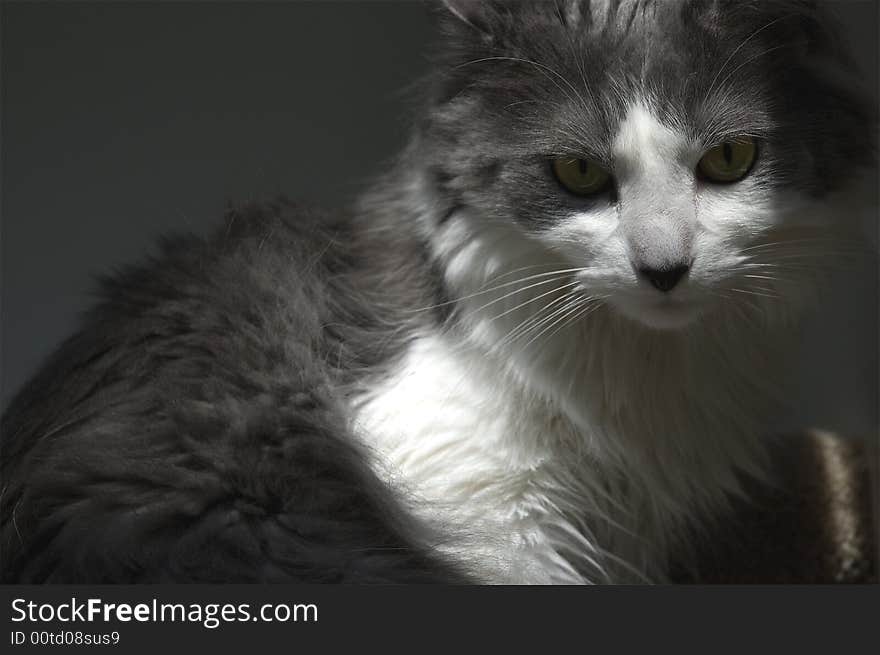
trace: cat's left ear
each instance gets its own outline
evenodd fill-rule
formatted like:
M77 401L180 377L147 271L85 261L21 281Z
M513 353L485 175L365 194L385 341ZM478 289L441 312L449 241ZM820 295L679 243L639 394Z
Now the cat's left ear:
M526 2L518 2L514 0L440 0L444 13L460 35L473 37L478 35L485 42L493 42L501 40L506 32L515 28L518 24L531 22L536 24L547 21L561 24L565 27L575 29L581 22L583 0L557 0L553 3L544 3L533 0Z
M459 31L463 29L468 32L467 36L479 36L483 41L491 42L497 34L502 18L501 14L505 13L504 2L500 0L441 0L441 4L445 14Z
M472 0L442 0L442 4L452 16L472 28L477 30L481 30L480 23L480 16L483 3Z

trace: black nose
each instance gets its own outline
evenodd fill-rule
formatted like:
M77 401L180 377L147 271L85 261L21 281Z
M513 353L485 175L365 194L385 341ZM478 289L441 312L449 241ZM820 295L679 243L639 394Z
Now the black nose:
M685 265L672 266L659 269L649 268L643 268L639 269L639 273L649 281L654 287L663 292L667 292L674 288L689 270L689 266Z

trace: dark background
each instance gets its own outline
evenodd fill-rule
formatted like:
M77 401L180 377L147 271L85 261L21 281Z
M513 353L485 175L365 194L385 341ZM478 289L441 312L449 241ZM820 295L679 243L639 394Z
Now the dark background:
M204 232L219 224L225 203L283 194L332 206L346 203L381 170L406 138L414 84L427 69L427 47L433 37L430 2L407 2L139 3L118 1L99 3L4 2L2 9L2 290L0 297L0 403L4 406L52 348L75 328L77 314L92 302L93 276L150 252L156 235L173 230ZM830 300L805 332L791 336L804 342L793 425L810 424L861 435L877 428L877 274L868 268L837 282ZM877 84L877 2L835 2L849 40L875 95Z

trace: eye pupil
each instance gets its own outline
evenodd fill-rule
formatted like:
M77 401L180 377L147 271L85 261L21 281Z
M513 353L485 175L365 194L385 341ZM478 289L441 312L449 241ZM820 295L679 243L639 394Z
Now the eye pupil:
M559 157L551 161L552 172L559 184L569 192L582 197L594 195L607 189L611 178L610 174L594 161L587 158Z
M705 181L713 183L726 184L736 182L748 175L756 159L757 147L753 137L743 136L726 141L708 149L698 163L697 172L698 176Z

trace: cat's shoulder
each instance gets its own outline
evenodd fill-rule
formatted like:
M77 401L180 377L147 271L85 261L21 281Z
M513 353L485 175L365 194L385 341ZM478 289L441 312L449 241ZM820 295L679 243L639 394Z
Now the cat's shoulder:
M272 287L281 288L290 275L317 277L323 270L325 260L332 268L332 260L339 258L348 233L352 229L349 217L294 203L283 197L272 201L254 202L228 207L220 224L206 236L190 234L169 234L159 237L156 252L140 261L99 277L99 296L101 300L114 302L136 290L142 292L141 298L157 300L177 296L185 296L212 291L222 291L222 297L229 298L240 291L248 294L250 287L263 281Z
M329 382L326 326L333 322L322 283L334 275L332 261L342 257L341 222L276 203L232 209L215 235L165 238L155 256L104 277L100 300L84 318L79 330L56 350L38 373L16 396L2 417L3 448L0 463L5 486L0 497L0 539L7 547L0 579L11 581L189 581L346 580L428 578L435 574L428 557L409 547L400 519L388 520L394 502L372 476L354 444ZM372 546L380 554L353 561L351 551ZM301 546L304 533L323 547ZM323 513L321 525L308 517L314 510ZM343 350L333 347L333 361L339 361Z
M82 316L77 330L47 358L37 375L15 396L2 417L6 443L10 434L45 431L39 426L78 408L105 415L107 406L115 402L136 408L127 415L134 416L163 397L184 398L196 392L203 397L208 385L218 397L239 395L242 390L271 387L267 374L284 362L304 373L318 367L317 355L306 348L295 348L284 335L298 335L307 342L327 319L320 303L322 281L329 277L321 258L332 258L333 233L344 221L282 201L229 208L222 224L210 236L180 235L162 237L155 254L100 277L95 301Z

